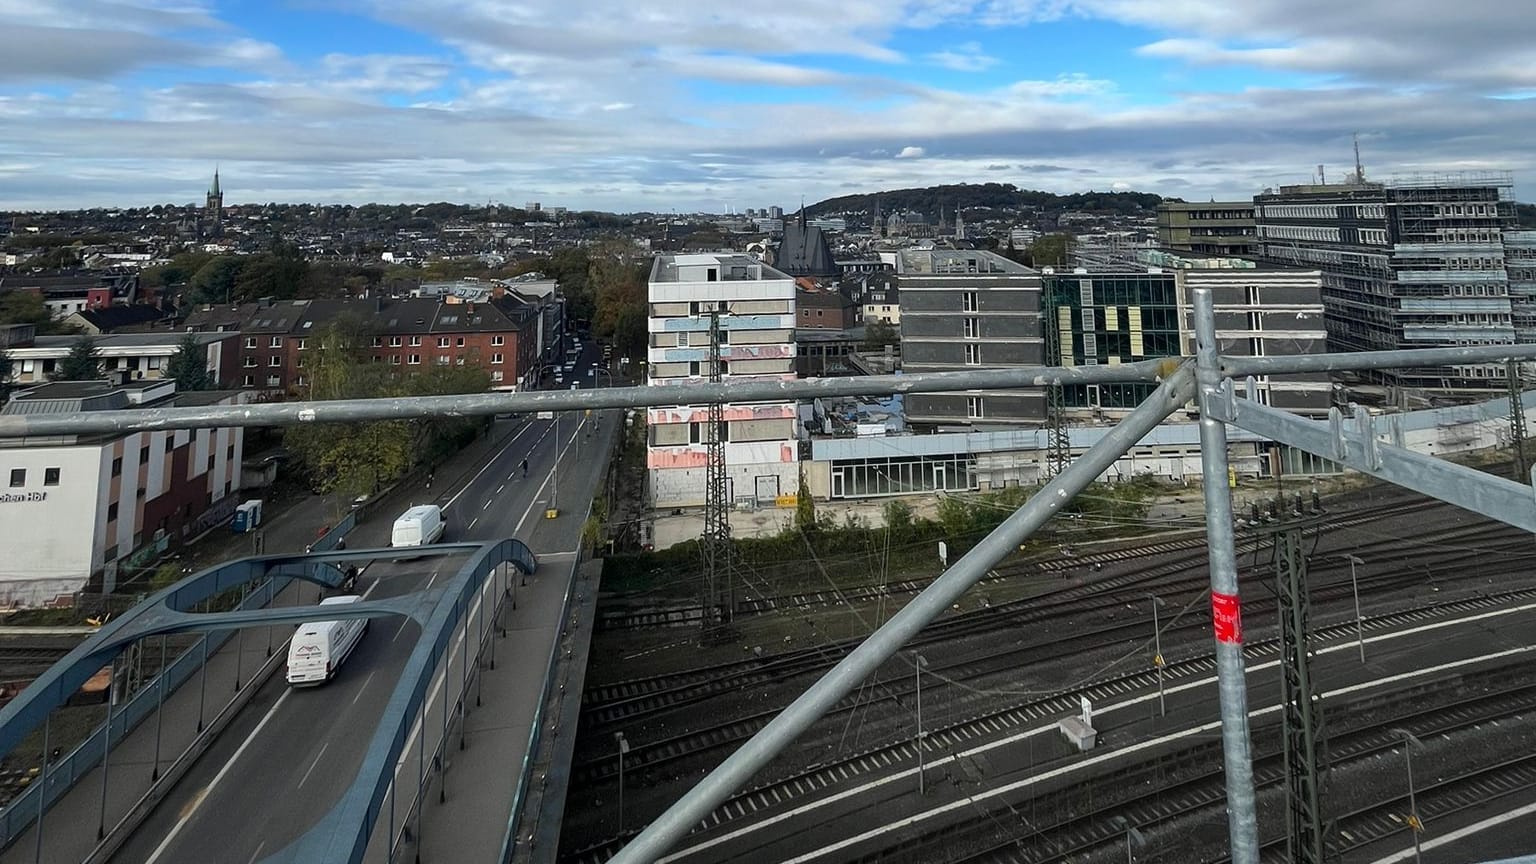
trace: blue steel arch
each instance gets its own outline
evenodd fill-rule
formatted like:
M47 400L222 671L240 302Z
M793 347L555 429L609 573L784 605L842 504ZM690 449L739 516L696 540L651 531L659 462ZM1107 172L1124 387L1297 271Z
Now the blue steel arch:
M537 561L531 550L519 540L512 538L486 543L448 543L412 549L362 549L295 555L256 556L226 562L188 577L155 594L102 627L0 709L0 753L8 753L128 645L151 636L192 631L209 631L320 620L402 616L417 622L425 638L420 638L383 713L359 775L337 806L291 848L266 860L278 861L360 861L390 777L384 775L370 801L357 805L371 775L381 768L380 754L392 751L386 729L408 728L413 711L420 705L441 654L475 590L496 567L508 563L527 575L536 571ZM453 578L433 588L394 597L334 607L302 606L205 613L185 612L206 598L263 578L293 578L336 589L345 577L338 565L344 561L438 557L466 552L471 556ZM334 841L316 847L312 838L323 826L333 841L342 818L355 818L365 814L368 824L349 854L333 855ZM405 732L392 734L396 756L403 747Z

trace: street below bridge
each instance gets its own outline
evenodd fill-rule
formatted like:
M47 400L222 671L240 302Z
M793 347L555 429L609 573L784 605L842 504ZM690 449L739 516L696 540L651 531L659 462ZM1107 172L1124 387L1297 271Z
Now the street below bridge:
M519 537L535 551L539 571L523 580L508 567L512 596L499 619L507 634L486 643L498 662L484 665L468 696L462 728L457 710L466 656L473 658L498 596L488 581L484 607L470 609L468 652L461 627L429 687L425 725L415 724L398 765L399 786L379 814L367 861L386 861L392 840L402 844L397 853L414 855L419 844L425 860L489 860L501 847L534 707L540 702L548 657L560 630L560 613L576 567L582 524L603 471L619 413L499 422L496 448L458 488L421 489L400 505L361 524L347 537L349 549L385 547L396 508L432 501L444 506L448 543ZM407 620L378 618L333 681L316 689L292 690L283 677L281 660L227 727L116 851L111 860L142 862L258 861L280 853L327 814L354 777L420 628ZM81 780L45 817L41 861L80 862L95 848L102 784L94 773ZM141 794L152 766L156 720L153 714L113 750L106 825L114 825ZM418 591L453 577L465 557L461 554L367 565L357 589L372 600ZM231 691L237 662L247 680L267 659L268 628L252 628L210 657L208 687ZM196 677L166 699L162 769L193 736L200 712ZM37 840L30 831L4 852L0 862L34 861ZM306 583L279 597L278 604L316 603L318 588ZM426 766L425 811L405 829L415 804L420 765ZM451 737L439 771L431 757L444 733L445 696ZM280 651L289 628L269 635ZM457 785L475 789L474 797L454 794ZM558 505L559 517L544 519L550 505Z

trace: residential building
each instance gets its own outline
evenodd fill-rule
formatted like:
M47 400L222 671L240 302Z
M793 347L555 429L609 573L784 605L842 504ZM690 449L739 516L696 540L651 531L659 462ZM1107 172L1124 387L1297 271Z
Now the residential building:
M862 316L860 307L840 291L812 285L802 285L796 288L796 301L797 329L849 330L860 325Z
M1255 210L1253 201L1219 202L1195 202L1191 203L1164 201L1158 205L1156 215L1159 247L1169 250L1216 256L1251 256L1257 252Z
M1041 276L1037 271L990 252L975 250L909 249L898 253L895 280L898 292L903 370L909 372L957 371L962 369L1041 365L1044 360L1040 312ZM1039 387L935 394L913 394L906 400L908 422L920 427L1038 424L1044 419L1044 393Z
M657 256L648 285L649 312L648 387L707 380L710 371L711 319L717 317L723 380L795 378L795 283L792 277L748 256L720 253ZM798 488L798 413L793 400L762 403L729 403L724 406L724 443L729 500L769 502ZM706 446L715 433L709 428L706 404L648 408L648 497L656 507L696 506L705 503Z
M0 275L0 294L13 291L31 292L40 296L54 319L62 319L81 310L102 308L116 304L132 304L138 297L138 274L104 274L87 271L82 272L18 273Z
M283 395L309 384L305 366L312 337L335 320L348 316L359 319L370 332L372 360L408 371L434 365L478 366L489 373L493 389L533 388L536 384L539 355L540 308L506 293L483 302L444 302L434 298L385 298L267 302L228 307L201 307L184 322L188 330L237 332L239 340L239 386Z
M876 278L870 279L864 284L862 294L862 317L865 322L878 321L900 327L901 318L899 290L894 278Z
M153 333L117 333L93 337L103 373L124 372L131 381L157 381L162 379L185 334L180 332L162 331ZM55 335L20 339L5 349L13 362L11 383L18 385L40 384L51 380L59 363L85 335ZM206 356L207 367L217 387L234 389L240 382L240 356L238 335L233 333L200 333L198 340Z
M0 440L0 510L7 540L0 562L0 603L24 607L65 602L94 578L108 591L114 589L120 571L150 565L171 547L230 517L239 496L244 429L224 427L93 436L56 436ZM178 394L172 381L125 382L121 374L113 381L51 383L16 392L0 414L18 414L129 410L154 407L241 404L249 394L211 391Z
M77 327L81 332L91 335L98 335L117 332L139 332L170 329L173 322L173 310L167 311L153 305L138 303L129 305L113 305L82 309L65 316L65 323Z
M1505 261L1504 230L1513 225L1512 176L1507 171L1332 185L1288 186L1256 196L1257 237L1265 261L1321 269L1328 344L1333 351L1382 350L1482 344L1511 344L1517 340L1514 305L1528 321L1525 296L1512 301ZM1393 387L1452 393L1503 390L1503 364L1469 364L1445 367L1361 371L1361 379Z

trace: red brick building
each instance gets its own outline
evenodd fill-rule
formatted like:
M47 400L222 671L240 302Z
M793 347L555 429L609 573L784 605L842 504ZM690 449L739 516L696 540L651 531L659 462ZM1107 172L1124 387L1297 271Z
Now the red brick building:
M475 366L489 373L493 389L512 390L532 386L537 361L539 308L509 295L482 302L447 303L425 298L290 301L201 308L188 317L186 327L195 330L234 330L240 334L240 387L286 394L308 384L304 366L314 335L338 318L348 314L364 321L372 333L372 359L407 372L437 365Z

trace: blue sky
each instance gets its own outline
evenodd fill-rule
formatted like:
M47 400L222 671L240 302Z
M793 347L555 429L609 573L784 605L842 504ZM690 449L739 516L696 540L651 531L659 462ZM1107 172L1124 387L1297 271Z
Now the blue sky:
M1425 0L969 0L786 0L740 12L712 0L0 0L0 207L45 208L194 201L220 163L229 201L542 201L576 208L718 210L933 183L999 181L1056 191L1131 188L1190 198L1248 196L1270 184L1305 180L1320 162L1342 176L1357 132L1372 175L1503 167L1536 183L1536 152L1527 146L1536 118L1536 23L1494 0L1464 0L1453 7Z

